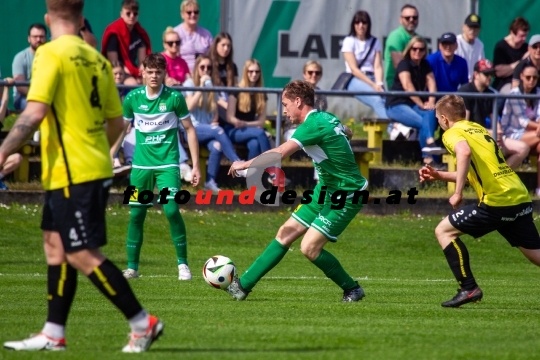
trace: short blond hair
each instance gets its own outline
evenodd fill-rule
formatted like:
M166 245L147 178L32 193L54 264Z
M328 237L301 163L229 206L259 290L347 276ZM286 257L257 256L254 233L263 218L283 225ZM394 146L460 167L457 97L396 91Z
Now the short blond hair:
M454 94L443 96L436 104L436 110L437 114L441 115L445 115L450 121L457 121L465 119L466 115L466 109L465 104L463 98Z
M310 66L314 65L318 67L322 74L323 69L321 64L318 61L314 60L308 60L303 67L303 73L305 73L307 68Z
M195 6L197 10L200 10L200 8L199 4L197 0L183 0L180 6L181 13L182 12L184 12L189 5L191 5Z
M180 37L176 31L175 31L173 27L169 26L168 26L163 33L162 40L165 41L166 37L166 35L171 34L176 34L180 39Z
M47 12L63 20L72 21L77 21L82 15L84 4L84 0L46 0Z

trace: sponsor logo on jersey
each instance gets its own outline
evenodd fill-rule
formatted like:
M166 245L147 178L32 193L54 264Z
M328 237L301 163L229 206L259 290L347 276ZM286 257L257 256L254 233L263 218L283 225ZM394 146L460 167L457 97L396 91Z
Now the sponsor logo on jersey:
M139 106L140 111L141 110L146 110L144 111L148 110L148 106L143 104Z
M162 112L166 112L167 108L166 103L162 103L164 102L160 103L159 104L159 111Z
M141 120L145 126L157 126L166 125L170 123L170 120L158 121L147 121ZM141 123L138 124L141 125Z
M166 137L166 135L162 134L163 135L146 136L145 140L145 144L161 144Z
M513 221L517 219L518 217L527 215L528 214L532 213L533 210L530 206L515 215L515 217L502 217L501 220L504 221Z
M319 214L318 217L319 220L324 224L330 226L332 225L332 222L327 219L323 216Z

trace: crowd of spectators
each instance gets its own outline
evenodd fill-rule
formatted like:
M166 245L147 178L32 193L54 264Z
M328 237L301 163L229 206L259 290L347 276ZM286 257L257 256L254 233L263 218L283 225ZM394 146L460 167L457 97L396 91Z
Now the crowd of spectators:
M400 91L451 92L531 94L538 93L537 83L540 66L540 35L534 35L527 44L530 26L526 18L518 17L510 25L508 35L496 44L493 55L493 65L486 57L483 43L478 39L482 19L476 14L469 14L464 21L461 34L443 33L437 41L435 52L428 55L428 42L416 32L420 19L419 10L413 5L407 4L401 8L398 28L391 31L384 43L371 34L372 22L368 12L359 9L351 18L349 34L343 40L341 48L346 72L351 75L346 87L349 91ZM201 10L197 0L183 0L180 5L181 24L168 27L163 32L163 55L167 62L166 86L207 87L264 87L262 69L257 59L247 59L240 73L234 61L233 40L227 32L221 32L215 36L198 24ZM266 117L266 96L262 93L241 93L184 91L201 146L207 147L210 153L206 189L218 190L216 178L222 154L230 161L239 160L233 144L246 145L249 159L273 147L272 139L264 128ZM142 61L153 49L147 32L138 20L140 8L137 0L122 0L119 18L106 27L101 40L101 52L112 63L116 84L143 86ZM390 129L397 129L407 138L416 133L420 143L424 162L439 166L437 155L444 151L436 142L435 96L411 97L360 95L355 98L371 108L378 119L391 119ZM514 100L500 101L495 115L499 117L497 141L502 148L511 167L516 168L530 152L540 152L539 101ZM18 81L31 81L33 57L37 48L47 40L47 28L42 24L31 24L28 33L29 47L18 53L13 60L13 80ZM492 99L466 99L467 118L490 128L493 109ZM303 75L316 89L324 70L319 62L311 60L304 65ZM14 108L21 111L26 105L27 87L17 85L14 89ZM90 45L96 47L98 41L86 19L79 36ZM129 162L133 144L133 131L128 131L124 145L124 162ZM186 151L181 147L181 172L184 180L189 181L190 173ZM284 139L290 138L296 129L284 119ZM316 108L327 110L327 99L317 95ZM115 166L121 165L118 155L114 160ZM119 94L123 98L127 92L120 89ZM537 193L540 197L540 172Z

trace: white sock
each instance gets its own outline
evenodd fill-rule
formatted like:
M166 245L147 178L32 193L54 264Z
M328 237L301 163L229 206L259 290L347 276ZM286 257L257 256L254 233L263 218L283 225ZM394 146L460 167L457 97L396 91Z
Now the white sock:
M54 339L61 339L65 337L65 326L49 322L46 322L42 332L43 333L47 336Z
M136 334L139 335L144 335L148 329L149 325L149 317L146 311L143 309L136 315L130 319L128 320L132 331Z

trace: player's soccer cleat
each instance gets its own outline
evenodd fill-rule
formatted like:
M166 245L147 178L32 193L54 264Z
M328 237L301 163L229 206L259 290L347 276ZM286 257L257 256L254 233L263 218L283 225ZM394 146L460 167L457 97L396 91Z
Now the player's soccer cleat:
M441 305L444 307L454 307L456 308L468 303L472 302L476 302L481 300L483 296L482 290L477 286L475 289L467 291L468 290L458 289L457 291L457 295L453 298L449 300L442 303Z
M60 351L66 349L66 343L64 338L60 339L54 339L49 337L42 333L36 334L38 335L33 335L29 338L21 341L12 341L4 343L4 348L14 350L19 350L32 351L43 350Z
M190 280L192 279L192 275L189 268L186 264L182 264L178 265L179 276L178 277L179 280Z
M183 181L190 183L192 180L192 168L185 162L184 162L180 164L180 176Z
M204 189L206 190L210 190L214 192L218 192L222 190L217 186L216 182L212 179L208 181L204 184Z
M163 332L164 326L163 322L153 315L149 315L149 327L144 335L138 335L132 332L131 332L129 336L130 340L128 344L122 349L122 352L127 353L138 353L143 352L148 350L154 341L155 341L161 336Z
M139 274L137 270L131 269L125 269L127 270L123 270L123 274L124 278L129 279L138 278L139 276Z
M8 186L3 182L4 181L0 179L0 190L9 190Z
M342 302L356 302L362 299L365 295L364 291L363 290L357 281L357 286L352 289L344 291Z
M251 291L244 290L241 285L238 277L236 275L230 285L226 288L224 290L234 298L239 301L244 300L246 299L248 295Z

